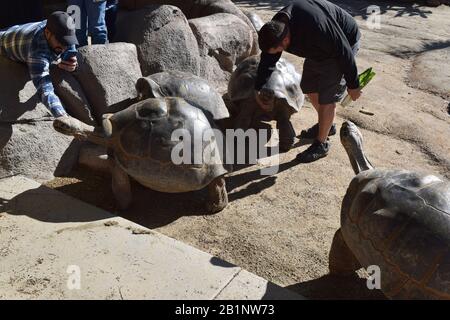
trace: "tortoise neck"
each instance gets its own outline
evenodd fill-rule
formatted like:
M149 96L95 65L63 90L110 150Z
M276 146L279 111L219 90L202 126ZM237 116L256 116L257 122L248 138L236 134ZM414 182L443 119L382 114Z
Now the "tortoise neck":
M351 151L346 149L353 169L356 175L364 171L370 170L375 169L365 155L363 150L362 147L360 148L353 147Z
M94 131L90 133L92 134L87 135L87 140L92 143L106 147L111 147L112 143L111 139L106 138L104 134L99 130L101 129L97 129Z

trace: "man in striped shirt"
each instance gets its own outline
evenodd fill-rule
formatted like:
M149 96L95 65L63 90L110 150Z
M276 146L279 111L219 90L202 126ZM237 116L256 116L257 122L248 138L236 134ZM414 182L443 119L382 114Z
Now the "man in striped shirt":
M65 123L69 126L78 126L78 120L68 116L59 98L55 93L49 72L50 65L54 63L60 68L69 72L75 71L77 67L76 51L75 46L78 42L75 33L75 26L71 17L65 12L57 11L50 15L49 19L44 21L13 26L7 29L0 31L0 55L4 56L14 61L25 63L28 67L29 73L32 81L36 88L42 103L47 107L54 117ZM68 52L74 53L71 55L67 55Z

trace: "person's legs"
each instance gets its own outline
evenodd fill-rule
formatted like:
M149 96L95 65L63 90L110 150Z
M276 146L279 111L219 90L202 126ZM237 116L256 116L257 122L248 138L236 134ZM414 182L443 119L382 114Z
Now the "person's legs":
M302 130L300 137L304 139L315 139L318 137L319 133L319 123L316 123L315 125L310 128L306 130ZM311 93L307 94L310 101L313 106L317 112L319 121L320 123L320 114L324 112L322 111L321 110L321 106L319 102L319 93ZM329 131L328 136L335 135L336 133L336 124L332 123Z
M109 41L113 41L114 37L116 33L116 22L118 10L118 5L113 1L107 1L107 8L105 16L106 23Z
M302 90L308 97L311 103L317 112L319 117L320 110L319 93L321 87L321 83L322 71L323 67L321 63L310 59L306 59L304 63L301 83L300 85ZM320 127L316 124L308 129L301 131L300 137L304 139L316 139ZM334 135L336 133L335 124L330 131L330 135Z
M341 70L336 60L331 59L323 62L319 70L320 74L320 81L318 97L319 111L318 109L319 118L318 129L314 138L323 143L325 142L330 134L330 131L333 125L335 114L336 104L342 97L342 84L341 86L343 75Z
M323 143L327 141L335 116L336 103L331 103L333 104L323 104L319 106L319 131L317 136L317 140Z
M318 129L316 126L306 131L302 131L302 137L307 134L311 135L317 133L315 142L306 150L298 155L296 159L303 163L315 161L327 155L329 151L330 145L328 141L328 136L336 133L336 128L333 123L335 116L336 103L342 99L346 89L345 82L343 75L338 63L335 59L330 59L312 64L315 73L318 74L318 95L311 93L309 95L311 101L318 112L319 118ZM360 45L358 41L352 48L354 56L356 54ZM315 91L305 91L308 92L317 92Z
M302 77L301 79L300 86L303 93L307 94L310 101L318 113L319 99L319 93L318 95L319 89L320 73L318 70L320 66L316 61L309 59L305 59L303 67Z
M319 95L316 91L316 93L308 93L307 95L311 103L317 112L319 113Z
M318 113L318 123L311 128L305 131L302 131L301 137L315 140L310 147L296 157L297 161L304 163L312 162L324 157L328 154L330 146L328 139L329 134L335 134L335 126L333 124L335 113L335 96L339 82L342 77L342 74L335 64L335 60L328 62L321 62L321 64L316 66L316 70L319 74L319 86L317 92L309 95L311 101ZM333 131L330 129L334 126Z
M99 1L99 2L92 0L87 0L88 29L90 36L91 34L92 44L106 44L108 41L106 24L105 17L106 5L106 1Z
M79 43L79 48L88 44L87 35L87 15L85 3L85 0L68 0L68 4L69 6L68 11L71 15L73 11L76 15L79 11L79 17L77 17L73 15L74 19L79 19L79 28L77 28L76 33L77 39ZM78 10L72 10L71 11L70 6L76 6L80 9Z
M23 8L24 12L24 22L22 23L37 22L43 20L42 5L42 1L38 1L34 0L36 1L26 1L26 3Z

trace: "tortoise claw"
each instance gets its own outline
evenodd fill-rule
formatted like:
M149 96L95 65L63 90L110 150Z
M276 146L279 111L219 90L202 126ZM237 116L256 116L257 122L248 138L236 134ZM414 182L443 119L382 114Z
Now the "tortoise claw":
M209 199L206 205L208 212L212 214L217 213L225 209L228 204L228 196L226 188L225 180L222 176L212 181L208 187L209 195Z

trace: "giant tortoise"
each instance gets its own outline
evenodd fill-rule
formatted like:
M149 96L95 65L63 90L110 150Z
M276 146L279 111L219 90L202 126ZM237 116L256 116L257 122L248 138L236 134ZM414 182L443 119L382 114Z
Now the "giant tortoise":
M280 138L280 151L288 151L293 146L295 135L295 131L290 121L291 115L300 110L304 102L304 96L301 90L300 85L301 76L295 69L293 65L286 60L282 58L276 63L276 66L266 83L260 91L266 103L270 105L270 111L263 111L256 102L254 89L258 66L260 61L260 56L252 56L243 61L232 74L228 87L228 97L231 101L229 108L232 115L235 129L240 128L245 130L251 127L258 127L259 121L265 121L276 120Z
M106 147L113 152L109 157L102 160L107 161L112 174L112 189L120 208L125 209L131 204L130 176L144 186L157 191L171 193L178 193L199 190L207 186L209 190L209 200L207 204L208 211L212 213L217 212L225 208L228 202L224 176L230 168L225 167L217 156L206 154L216 151L217 139L212 130L211 124L201 109L180 98L170 97L159 97L140 101L117 113L104 115L102 128L95 128L81 123L77 128L65 126L65 122L54 121L55 129L62 133L75 136ZM186 134L175 137L171 135L178 129L184 129ZM174 154L185 160L186 154L189 159L180 163L174 162ZM179 148L175 154L174 149L186 142L188 148ZM94 167L98 159L91 158Z
M216 122L225 119L229 117L229 113L221 96L206 80L190 73L176 71L169 71L154 74L137 80L136 85L136 89L141 100L149 98L172 97L179 97L184 99L202 109L206 115Z
M381 290L388 297L394 299L450 299L450 183L434 175L402 170L383 170L374 168L364 154L362 136L356 125L346 121L341 128L341 141L348 155L356 176L351 182L343 201L341 215L341 228L337 231L331 248L329 265L331 274L341 274L350 273L362 267L379 266L381 273Z

